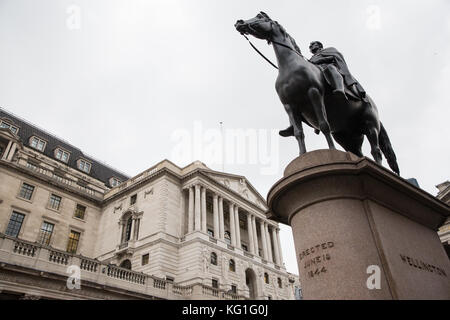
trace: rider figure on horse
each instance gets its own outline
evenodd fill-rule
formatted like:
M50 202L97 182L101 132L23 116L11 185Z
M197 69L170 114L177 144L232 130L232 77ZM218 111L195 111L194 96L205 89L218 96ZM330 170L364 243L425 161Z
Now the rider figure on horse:
M353 97L368 103L365 91L358 81L352 76L349 70L342 54L333 47L325 48L324 50L322 43L318 41L312 41L309 47L310 51L313 55L309 60L312 63L320 67L327 82L331 86L333 95L335 95L343 99L348 99L345 90L345 86ZM286 129L279 132L282 137L294 136L292 125ZM314 130L318 135L319 131Z

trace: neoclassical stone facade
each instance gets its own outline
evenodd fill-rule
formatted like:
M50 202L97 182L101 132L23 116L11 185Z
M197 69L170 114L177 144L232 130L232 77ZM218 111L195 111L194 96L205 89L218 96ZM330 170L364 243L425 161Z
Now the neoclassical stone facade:
M197 161L183 168L165 160L136 176L131 178L84 154L80 150L0 108L0 298L49 299L294 299L300 288L297 276L287 272L284 266L278 224L266 218L266 202L245 177L214 171Z

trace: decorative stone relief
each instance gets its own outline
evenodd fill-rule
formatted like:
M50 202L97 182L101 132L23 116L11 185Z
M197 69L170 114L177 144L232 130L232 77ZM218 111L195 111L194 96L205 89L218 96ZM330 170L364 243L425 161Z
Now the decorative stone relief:
M153 195L153 188L151 188L145 191L144 192L144 198L146 198L148 194L149 195Z
M122 208L122 204L118 205L120 206L114 207L114 212L112 213L117 213L115 212L120 210L121 212Z

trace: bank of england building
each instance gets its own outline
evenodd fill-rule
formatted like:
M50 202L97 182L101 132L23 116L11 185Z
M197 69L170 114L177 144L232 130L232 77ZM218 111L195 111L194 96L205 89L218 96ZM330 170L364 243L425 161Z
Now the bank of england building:
M4 109L0 109L0 297L4 299L278 299L299 299L301 292L298 276L287 272L283 260L278 223L266 218L267 203L245 177L212 170L198 160L183 168L165 160L132 178L87 155L72 145Z

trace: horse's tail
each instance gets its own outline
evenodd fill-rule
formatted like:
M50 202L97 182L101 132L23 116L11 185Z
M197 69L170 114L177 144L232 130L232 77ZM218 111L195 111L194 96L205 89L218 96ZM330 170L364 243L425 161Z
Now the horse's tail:
M397 162L396 156L392 147L390 140L386 131L382 123L380 123L379 143L382 151L385 156L390 167L393 171L399 175L399 168Z

